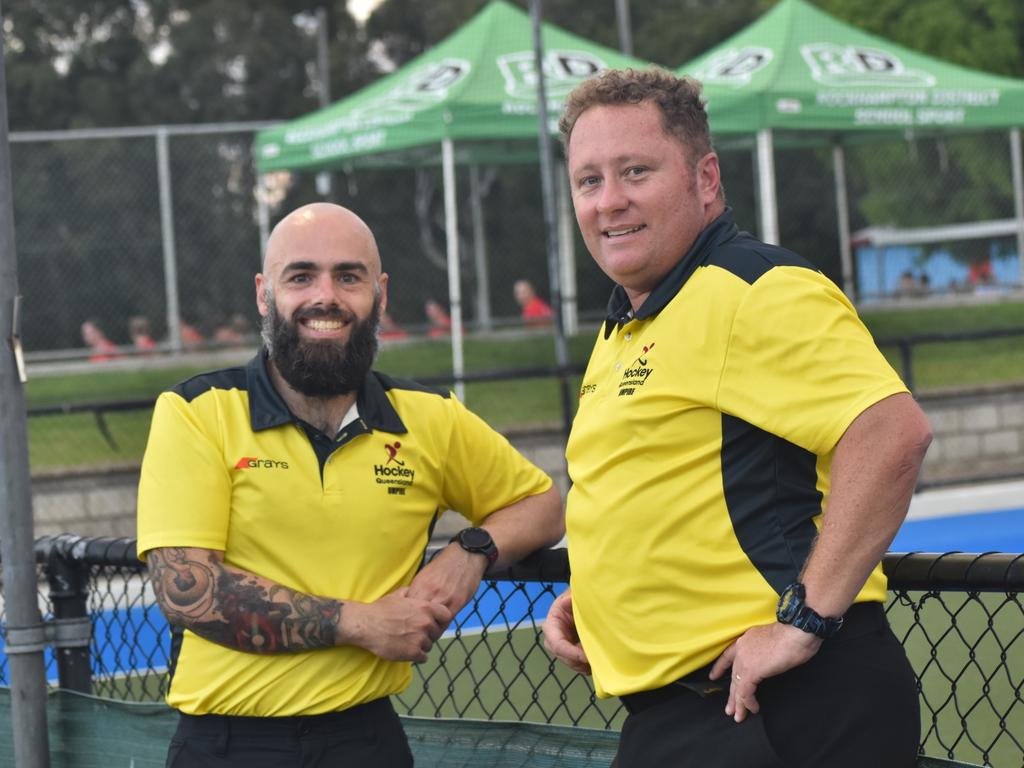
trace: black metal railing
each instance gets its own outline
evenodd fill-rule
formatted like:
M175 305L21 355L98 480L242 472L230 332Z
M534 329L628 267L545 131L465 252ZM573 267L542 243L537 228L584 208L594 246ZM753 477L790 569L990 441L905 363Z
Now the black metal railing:
M886 608L892 626L906 648L918 678L923 718L923 754L995 765L1024 764L1024 608L1020 594L1024 583L1024 554L889 554L884 560L891 596ZM543 722L616 729L624 716L616 700L597 700L589 681L553 662L542 647L539 627L548 606L570 576L566 550L538 552L512 568L490 575L475 599L435 648L428 663L417 666L411 687L397 699L400 712L424 716ZM166 692L170 633L153 597L144 565L136 560L135 539L88 538L66 535L37 539L41 606L48 619L72 621L87 617L92 625L91 641L60 642L48 656L47 670L53 685L116 699L159 702ZM8 685L6 659L0 662L0 685Z

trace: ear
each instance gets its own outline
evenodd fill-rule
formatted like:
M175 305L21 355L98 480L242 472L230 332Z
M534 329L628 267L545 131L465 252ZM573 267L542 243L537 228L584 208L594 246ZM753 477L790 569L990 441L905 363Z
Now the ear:
M380 288L380 305L379 310L381 317L387 308L388 298L387 290L388 282L388 274L382 272L378 280L378 284Z
M269 308L266 303L265 298L265 285L266 277L261 273L257 273L255 277L256 301L258 309L260 315L265 317L269 313Z
M699 194L706 209L718 200L721 181L719 161L716 153L710 152L703 156L697 163L696 172Z

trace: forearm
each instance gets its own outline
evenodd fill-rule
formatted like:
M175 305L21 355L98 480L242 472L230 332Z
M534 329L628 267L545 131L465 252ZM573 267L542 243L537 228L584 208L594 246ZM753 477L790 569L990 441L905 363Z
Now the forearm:
M931 434L926 418L909 395L896 395L871 407L855 420L838 444L833 460L831 494L823 519L822 531L806 564L801 577L807 589L807 603L823 616L841 616L853 601L873 569L880 561L905 518Z
M147 559L151 580L159 606L171 624L187 629L212 642L241 651L262 654L297 652L329 647L343 643L345 639L340 631L343 603L338 600L305 594L225 563L221 552L197 548L162 548L149 551Z
M564 512L560 495L556 487L552 487L543 493L529 497L509 506L496 511L487 517L483 524L495 541L499 554L495 567L499 568L511 565L536 550L551 546L559 541L565 533Z

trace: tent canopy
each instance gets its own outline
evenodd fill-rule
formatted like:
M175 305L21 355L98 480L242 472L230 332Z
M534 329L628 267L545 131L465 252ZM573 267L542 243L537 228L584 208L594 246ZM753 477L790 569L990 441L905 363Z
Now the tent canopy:
M763 129L830 132L1009 128L1024 125L1024 82L963 68L911 50L842 22L802 0L785 0L743 30L676 71L690 75L703 82L713 134L751 133Z
M537 101L532 29L528 14L503 0L494 0L460 29L398 70L331 106L261 133L257 136L257 164L260 171L318 169L342 165L406 163L436 159L439 145L445 138L457 143L457 161L503 162L536 158L537 124ZM647 63L601 46L550 25L543 25L542 34L549 115L557 115L568 92L585 78L605 68L644 67Z

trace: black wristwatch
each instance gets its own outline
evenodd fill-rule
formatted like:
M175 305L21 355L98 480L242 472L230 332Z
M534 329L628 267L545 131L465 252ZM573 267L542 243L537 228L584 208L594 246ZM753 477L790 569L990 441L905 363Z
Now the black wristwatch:
M843 617L834 618L823 617L805 604L806 594L805 586L799 582L794 582L787 587L780 597L777 607L776 614L778 621L784 624L788 624L823 639L833 636L843 625Z
M463 549L471 553L482 554L488 559L488 569L492 566L498 558L498 550L489 532L483 528L469 527L460 531L451 539L449 543L457 541Z

